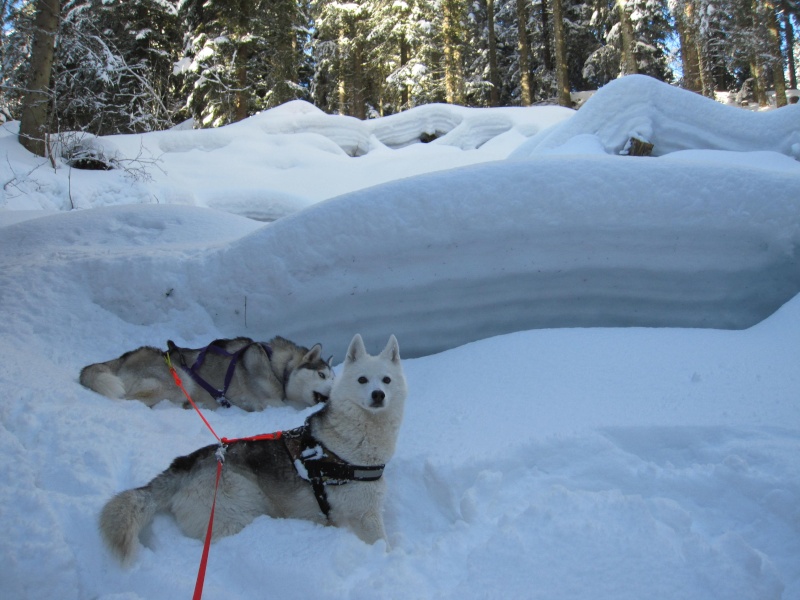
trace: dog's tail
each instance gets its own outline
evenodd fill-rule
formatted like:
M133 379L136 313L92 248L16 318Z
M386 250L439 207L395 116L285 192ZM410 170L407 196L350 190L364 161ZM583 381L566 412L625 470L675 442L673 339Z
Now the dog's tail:
M100 515L99 526L101 534L108 548L120 561L125 566L129 565L134 558L138 544L138 539L140 531L151 523L159 506L151 486L147 485L143 487L129 490L120 493L111 499L104 507Z
M82 385L104 396L115 399L121 399L125 397L125 388L121 379L113 373L111 368L106 363L97 363L88 366L82 369L80 375L79 380Z

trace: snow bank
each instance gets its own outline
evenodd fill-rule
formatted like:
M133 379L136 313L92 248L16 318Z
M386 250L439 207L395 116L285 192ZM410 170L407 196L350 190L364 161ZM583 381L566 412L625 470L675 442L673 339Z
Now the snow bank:
M517 146L532 135L574 114L571 110L555 107L531 109L503 108L488 110L442 105L421 106L391 117L362 121L350 117L327 115L307 102L294 101L222 128L201 130L176 129L139 135L101 137L98 144L115 149L122 169L104 172L87 172L60 165L55 172L47 161L34 159L17 144L18 123L5 123L0 129L0 152L9 158L0 163L0 179L6 184L0 197L0 209L57 211L125 204L168 204L205 206L269 222L303 209L318 201L402 177L505 158ZM418 142L438 136L432 145Z
M584 134L596 136L609 154L620 154L632 136L654 144L653 156L662 156L679 150L696 149L747 151L769 150L800 159L800 105L791 105L778 110L756 113L721 104L711 99L670 86L645 76L631 75L614 81L599 90L575 113L574 117L538 134L523 144L512 153L512 158L530 157L562 146L576 136Z
M146 283L137 277L107 285L119 268L131 269L132 248L116 259L99 260L70 249L71 239L92 243L86 234L63 237L73 226L85 232L141 219L153 226L180 213L149 211L70 214L41 223L7 228L15 253L42 252L55 245L76 277L88 282L92 302L133 324L168 321L189 302L227 336L248 331L255 338L270 338L274 333L334 347L345 346L356 329L375 345L392 332L403 339L406 356L425 355L495 335L533 328L635 326L745 328L759 322L800 291L800 199L797 195L800 163L774 151L680 150L659 158L622 157L599 152L585 134L577 134L555 154L535 153L528 159L500 161L399 180L329 200L267 226L249 228L250 233L219 248L209 246L175 261L175 250L140 246L140 269L150 274ZM643 108L628 114L629 130L656 92L640 77L606 87L626 91L632 104ZM658 83L671 104L734 110ZM745 114L760 121L763 136L794 135L765 114ZM427 129L440 106L419 113L416 131ZM577 115L594 115L597 122L623 121L593 113L589 102ZM305 118L309 109L302 103L284 109ZM655 102L648 113L657 116L665 102ZM242 211L258 202L243 199ZM250 126L270 120L268 112Z
M356 329L375 344L392 331L403 338L406 356L420 356L502 333L531 328L591 326L648 326L744 328L759 322L800 291L800 213L798 209L796 164L783 169L682 163L677 170L674 161L598 156L499 163L403 181L333 200L250 233L218 249L212 247L187 255L148 244L99 261L66 243L63 232L109 227L108 223L144 220L154 225L173 214L159 209L64 215L33 224L5 228L16 254L52 252L79 278L88 281L92 302L133 324L167 321L189 301L221 330L232 335L246 330L259 339L276 333L341 348ZM116 281L115 272L136 267L149 276ZM138 250L140 268L129 263Z

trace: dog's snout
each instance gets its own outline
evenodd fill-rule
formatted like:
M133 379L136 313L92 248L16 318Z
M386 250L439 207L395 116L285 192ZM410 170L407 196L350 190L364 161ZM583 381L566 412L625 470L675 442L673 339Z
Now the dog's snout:
M371 394L372 402L373 406L379 406L383 405L385 398L385 393L381 390L373 390Z

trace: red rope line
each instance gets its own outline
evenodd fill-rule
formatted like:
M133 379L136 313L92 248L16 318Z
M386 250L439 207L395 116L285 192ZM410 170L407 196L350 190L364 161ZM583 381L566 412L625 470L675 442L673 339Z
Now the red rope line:
M236 442L251 441L272 440L276 440L281 439L283 431L279 431L277 432L257 435L249 437L239 438L235 438L231 439L224 437L221 439L221 443L228 444Z
M276 440L282 437L282 431L243 438L220 438L198 407L185 388L176 370L172 365L168 353L165 359L176 384L208 428L221 445L217 453L217 468L213 499L205 541L194 592L193 600L201 600L212 536L215 509L217 494L224 458L225 445L235 442L245 441Z
M201 600L203 589L212 535L215 508L217 493L222 467L222 461L218 460L213 500L209 520L202 556L198 572L195 590L194 591L193 600Z
M165 355L165 359L175 382L205 424L220 444L220 448L217 453L217 468L213 498L209 521L195 587L193 600L201 600L212 536L214 516L218 489L224 458L224 452L226 444L243 441L276 440L282 437L282 431L243 438L220 438L198 407L185 388L176 370L172 365L169 356Z
M207 531L197 577L193 600L201 600L203 590L212 534L215 509L218 488L222 469L224 454L219 452L217 453L217 467L214 493ZM168 353L165 358L176 385L181 389L187 399L205 424L220 444L220 450L224 451L224 444L202 413L185 388L176 370L172 365Z
M186 390L176 370L172 365L168 354L166 360L171 373L176 384L181 390L191 405L196 411L202 420L217 440L222 444L223 440L217 435L213 428L204 416L189 394Z

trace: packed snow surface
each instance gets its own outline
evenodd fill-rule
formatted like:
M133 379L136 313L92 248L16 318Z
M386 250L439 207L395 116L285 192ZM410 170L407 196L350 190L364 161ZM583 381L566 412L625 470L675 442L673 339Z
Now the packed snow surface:
M174 459L214 440L197 415L165 402L151 409L137 402L108 400L78 385L80 368L145 344L201 346L218 337L283 335L308 346L319 340L339 364L352 334L362 332L372 353L397 334L410 389L397 452L385 471L390 491L385 513L391 548L364 545L349 531L264 517L212 546L204 598L304 598L781 599L800 599L800 368L800 105L763 113L740 111L642 77L627 77L600 89L577 113L560 108L472 109L435 105L368 122L324 114L304 102L291 103L222 129L88 139L125 169L90 173L34 159L17 144L14 123L1 136L0 257L0 439L5 459L0 465L0 575L4 597L125 600L191 597L202 547L161 515L143 537L134 567L122 570L102 546L95 526L101 506L116 492L147 483ZM285 407L250 414L234 408L205 415L220 435L238 437L297 426L308 415ZM654 144L653 157L621 156L631 136Z

